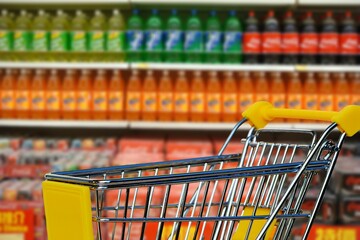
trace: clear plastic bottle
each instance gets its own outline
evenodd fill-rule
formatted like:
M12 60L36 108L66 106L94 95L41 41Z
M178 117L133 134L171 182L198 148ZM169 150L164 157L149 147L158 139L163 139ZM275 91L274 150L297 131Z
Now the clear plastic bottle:
M28 52L31 51L32 45L31 19L31 17L27 12L26 10L21 10L19 15L18 16L15 21L14 32L14 47L13 45L14 53L14 58L17 60L28 60L29 56Z
M72 53L71 56L71 60L77 61L81 62L88 61L87 51L88 49L88 36L87 38L88 33L87 33L89 25L88 24L88 19L86 15L80 10L77 10L75 15L71 22L70 43L70 49Z
M125 41L125 24L123 16L121 12L117 9L114 9L112 15L108 21L108 31L106 37L106 46L107 54L109 58L108 60L112 62L120 62L124 61Z
M12 60L10 51L14 50L13 49L13 21L10 15L6 9L2 9L1 11L0 20L0 60Z
M106 61L106 59L103 54L105 50L106 45L105 44L106 40L105 36L107 31L107 23L105 15L99 10L96 10L93 17L90 21L90 25L88 34L89 40L88 50L90 51L90 59L93 61Z
M65 13L65 12L61 10L57 10L56 15L53 19L52 21L50 37L50 49L53 53L51 55L51 60L62 61L66 61L67 59L67 53L69 49L69 34L70 22L68 17Z
M37 61L41 61L48 60L49 58L48 52L50 48L50 34L51 24L49 18L49 17L44 10L39 10L37 15L34 19L33 23L32 24L32 59Z

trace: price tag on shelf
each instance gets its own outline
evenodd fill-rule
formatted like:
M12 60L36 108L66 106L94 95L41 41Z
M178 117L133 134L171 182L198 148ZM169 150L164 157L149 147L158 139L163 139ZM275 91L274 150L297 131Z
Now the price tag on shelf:
M137 63L135 64L136 68L141 69L148 69L149 68L149 64L145 63Z
M29 240L34 239L34 213L33 209L11 209L7 210L2 208L0 211L0 239L17 240Z
M355 225L354 226L350 225L324 225L314 224L311 229L308 239L309 240L355 240L360 239L360 224L359 226Z
M303 72L308 70L306 65L295 65L295 70L297 71L299 71Z

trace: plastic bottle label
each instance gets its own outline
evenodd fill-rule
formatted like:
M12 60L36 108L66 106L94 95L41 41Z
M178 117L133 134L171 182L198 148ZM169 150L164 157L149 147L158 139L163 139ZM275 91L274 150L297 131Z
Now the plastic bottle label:
M105 50L105 33L102 31L91 31L93 32L89 32L89 50L94 51L101 52Z
M304 107L309 110L317 110L318 108L318 104L317 104L318 102L317 95L313 94L305 94L304 99Z
M185 37L185 45L184 47L185 51L196 52L201 52L203 48L203 33L200 31L187 31Z
M237 111L237 94L233 93L225 93L223 97L223 108L225 113L236 113Z
M33 50L36 51L45 52L43 51L48 51L49 47L49 33L46 31L34 31L33 36Z
M291 54L295 54L299 53L299 34L294 32L292 33L283 33L282 38L282 49L283 53Z
M224 44L223 48L224 52L233 52L231 53L240 52L241 50L242 38L242 34L241 32L231 31L227 31L224 35Z
M143 93L143 103L142 110L145 112L154 112L158 109L156 107L157 103L156 99L157 95L156 92L152 92L148 91Z
M321 33L320 36L319 49L320 53L325 54L337 54L339 50L339 37L338 33Z
M277 94L272 96L272 102L274 106L274 107L279 108L284 108L285 106L285 101L286 97L285 94Z
M204 103L204 93L195 93L191 94L190 104L190 108L191 112L202 113L203 113L205 108Z
M68 32L64 31L52 31L51 34L51 50L54 51L60 51L58 52L67 51L68 49L69 36Z
M27 31L24 31L18 30L14 32L14 50L17 51L26 51L30 49L31 37L31 33Z
M120 52L124 50L125 39L125 35L123 31L117 31L113 30L115 31L109 31L107 35L107 51L116 52Z
M278 32L264 32L262 35L262 52L265 53L280 53L281 51L281 34Z
M3 90L1 94L2 98L1 99L1 109L6 110L10 110L14 109L15 104L14 101L14 91L12 90Z
M71 47L70 47L72 51L84 52L87 51L87 35L85 31L75 31L70 33L70 41Z
M127 93L127 99L126 110L130 112L139 112L141 108L140 101L141 97L141 93L140 92L136 92L132 91Z
M108 107L107 104L108 103L107 98L107 92L105 91L94 91L93 96L94 107L93 110L96 111L106 111Z
M205 48L206 52L220 52L221 50L221 43L222 33L219 31L207 31L206 34L205 38L206 40Z
M112 111L122 111L123 109L123 93L119 91L109 91L109 110Z
M77 94L77 110L83 111L87 111L90 110L90 96L89 91L78 91Z
M46 91L47 95L46 100L46 109L49 110L59 110L60 108L60 95L59 91Z
M326 95L319 95L319 110L326 111L333 111L333 100L332 96Z
M149 51L160 51L162 48L162 31L160 30L149 30L151 31L147 31L146 36L146 50Z
M44 110L45 108L45 92L43 91L32 91L32 94L31 109L36 110Z
M168 51L182 51L183 44L182 41L183 36L183 32L178 30L171 30L169 31L168 31L166 35L167 35L165 46L165 49Z
M243 44L244 52L246 53L250 53L259 54L261 51L261 37L259 32L250 32L248 33L244 33L244 40Z
M343 54L357 54L358 48L358 35L355 33L344 33L340 34L340 48L341 48L340 52Z
M162 92L164 93L159 93L159 110L162 112L172 112L173 108L173 103L172 98L173 100L173 94L170 92Z
M144 33L143 31L137 30L132 30L127 32L128 42L128 49L132 51L140 51L143 49Z
M176 92L174 101L175 103L175 112L182 113L187 113L189 110L189 104L188 100L189 96L188 93L177 93Z
M256 93L255 98L255 102L260 101L269 101L270 97L269 94L265 93Z
M314 33L302 33L300 36L300 47L301 53L306 54L316 54L318 53L318 49L319 41L318 34Z
M25 90L19 90L17 91L16 92L16 109L21 110L28 110L30 107L30 95L29 91Z
M74 111L76 108L75 96L75 92L73 91L65 91L61 94L63 94L63 109L69 111Z
M288 107L292 109L300 109L302 108L301 103L302 103L301 98L302 100L302 95L300 94L289 94L288 97Z
M0 30L0 51L10 51L12 47L13 36L12 32L8 31L6 31Z
M249 107L253 102L253 96L254 95L250 94L241 93L239 96L239 100L240 112L242 112L248 108L246 107Z
M207 112L214 113L220 113L221 105L221 94L217 93L211 93L207 94Z
M335 111L339 111L343 109L345 106L349 105L350 101L350 96L348 95L338 95L336 101L336 107Z

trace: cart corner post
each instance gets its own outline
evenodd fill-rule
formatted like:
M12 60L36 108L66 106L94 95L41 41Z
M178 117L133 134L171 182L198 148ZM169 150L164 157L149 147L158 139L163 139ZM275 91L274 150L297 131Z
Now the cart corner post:
M92 223L91 200L89 187L59 182L49 181L44 181L42 185L43 189L44 204L48 237L49 240L92 240L94 239Z

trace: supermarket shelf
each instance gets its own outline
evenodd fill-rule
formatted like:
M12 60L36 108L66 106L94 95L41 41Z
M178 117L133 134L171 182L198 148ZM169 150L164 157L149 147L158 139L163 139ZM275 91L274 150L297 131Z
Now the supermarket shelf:
M239 6L284 6L295 5L295 0L270 0L272 1L266 0L224 0L220 1L216 0L130 0L131 4L136 5L151 5L149 4L156 5L205 5L210 6L217 5L226 6L224 5Z
M111 129L115 128L120 129L124 129L128 128L128 121L77 121L63 120L65 121L59 120L14 120L10 119L8 120L0 120L0 127L18 127L33 128L31 127L38 128L90 128L107 129Z
M0 68L5 68L24 69L22 68L35 69L39 68L46 69L128 69L130 64L126 63L103 63L93 62L85 63L63 62L0 62Z
M130 0L0 0L0 5L28 5L26 6L33 5L83 5L81 4L90 5L128 5L130 4Z
M307 65L309 66L303 65L296 65L295 68L296 71L303 72L360 72L360 66L334 65L325 65L327 66L321 65Z
M297 0L298 5L303 6L324 6L328 7L329 6L360 6L360 1L358 0L340 0L342 1L336 0L317 0L319 1L313 0Z

